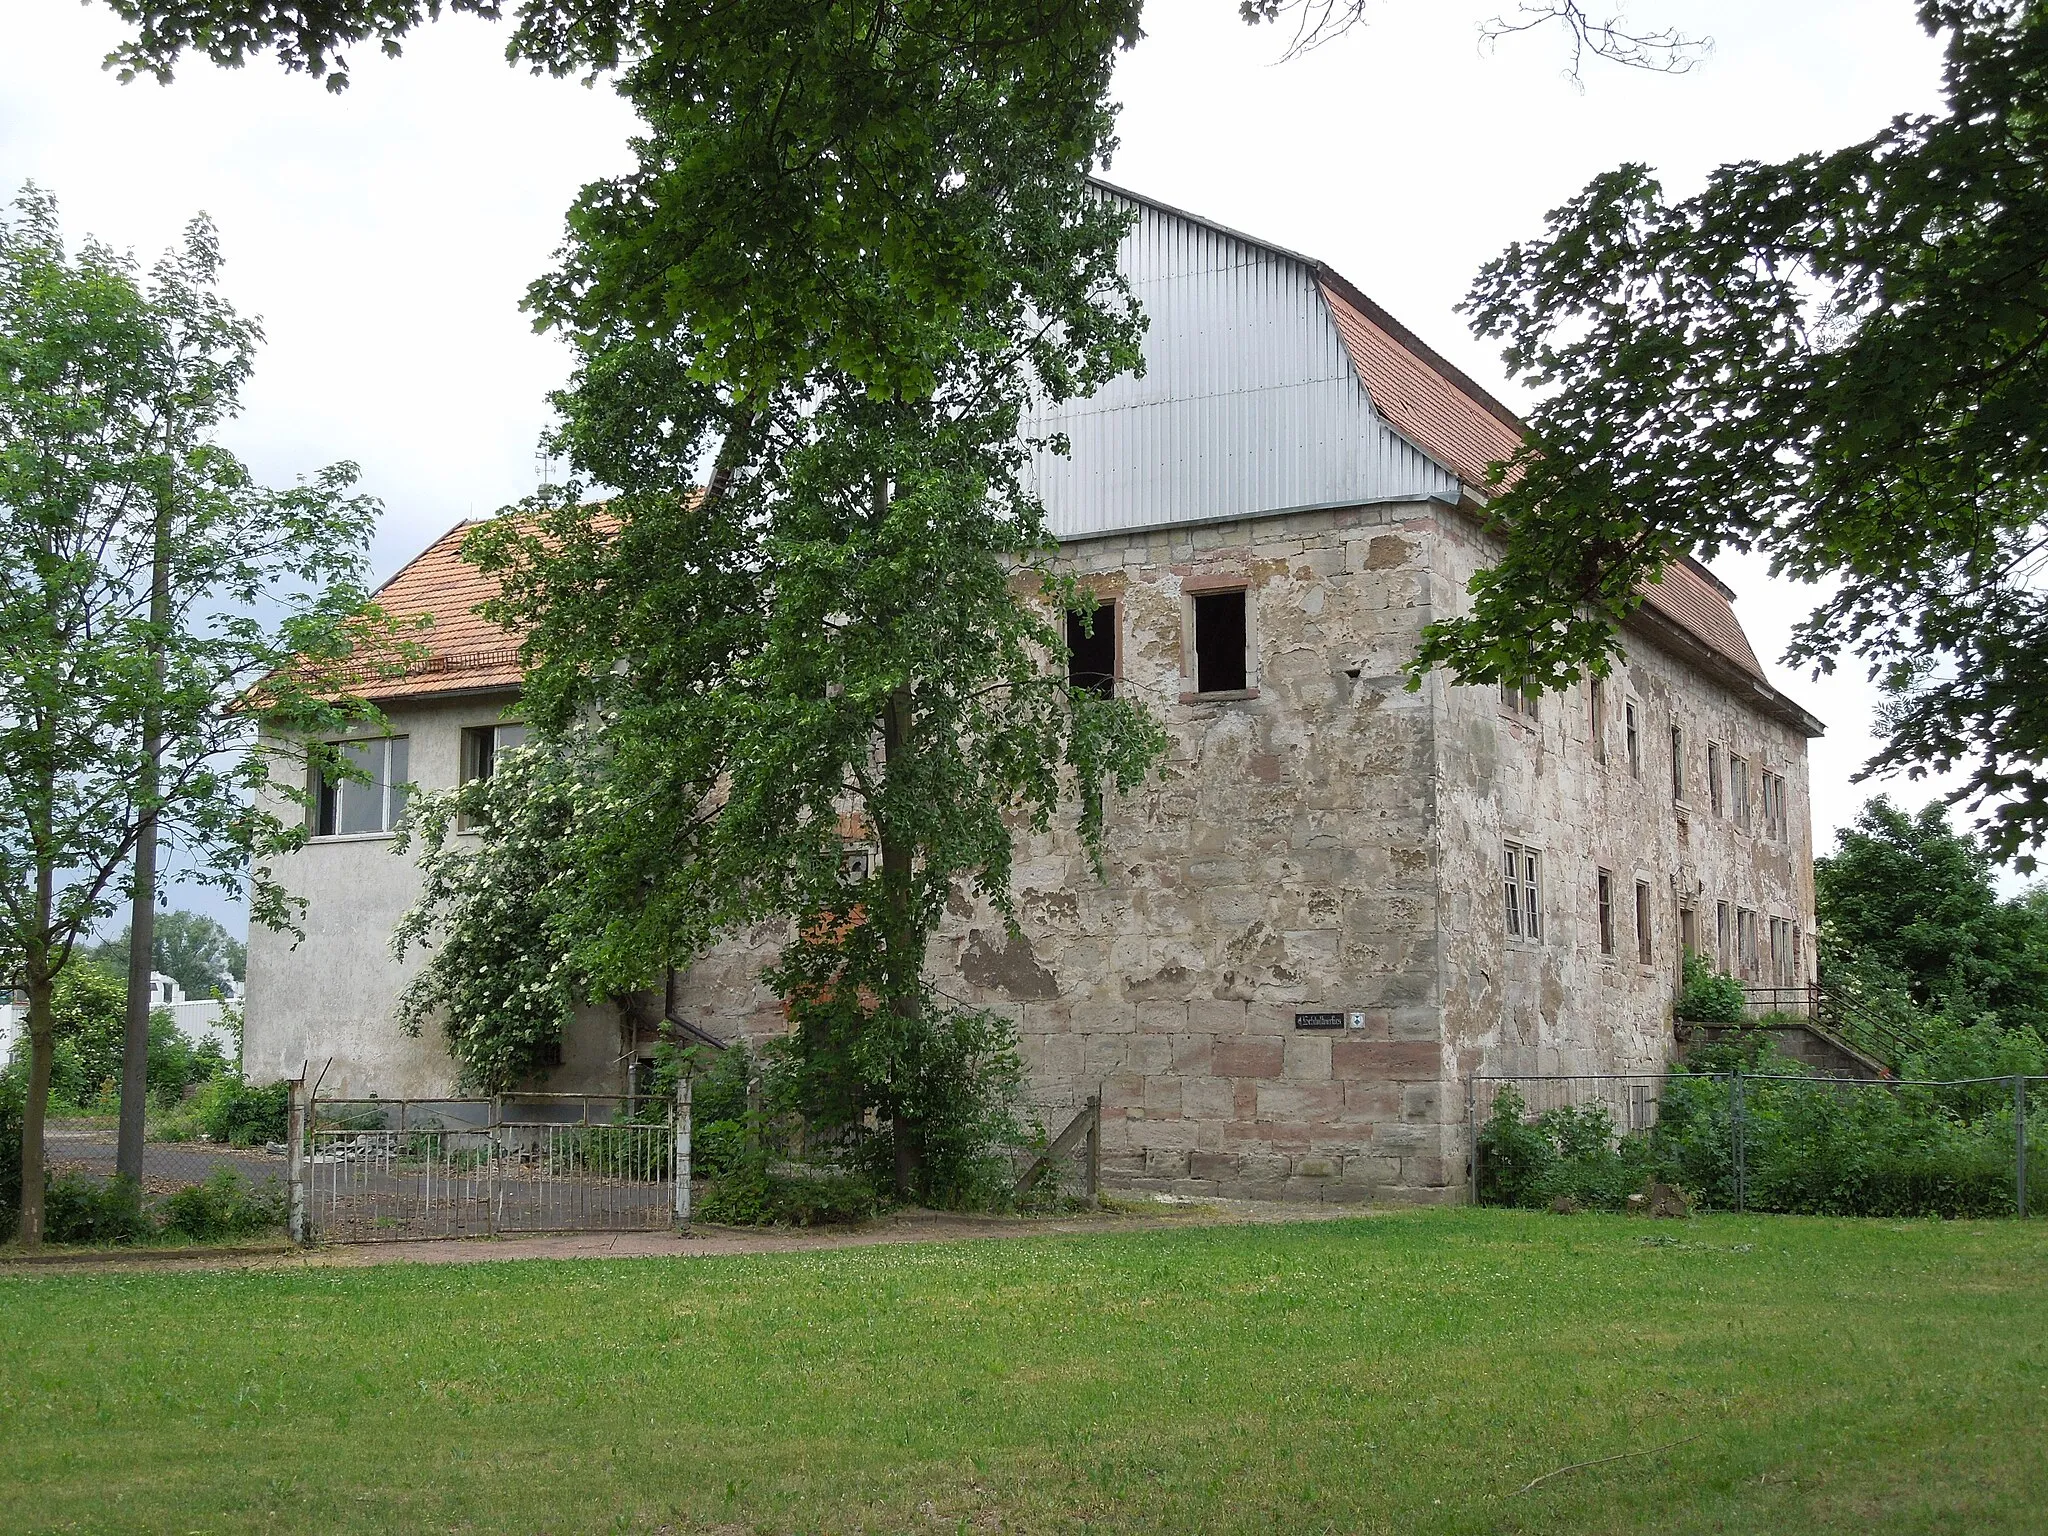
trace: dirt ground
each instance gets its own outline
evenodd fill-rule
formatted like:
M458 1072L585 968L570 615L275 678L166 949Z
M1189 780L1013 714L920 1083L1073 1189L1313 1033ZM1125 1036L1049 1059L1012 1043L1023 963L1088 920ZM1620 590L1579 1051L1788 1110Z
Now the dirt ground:
M196 1249L68 1251L29 1255L0 1249L0 1276L58 1272L233 1268L349 1267L396 1263L451 1264L531 1259L685 1257L712 1257L896 1244L1165 1229L1190 1226L1331 1220L1370 1214L1368 1208L1255 1201L1178 1202L1139 1196L1115 1198L1109 1209L1050 1217L965 1215L919 1210L898 1211L855 1227L808 1229L754 1229L696 1225L684 1232L603 1232L338 1244L302 1250L283 1245L213 1250Z

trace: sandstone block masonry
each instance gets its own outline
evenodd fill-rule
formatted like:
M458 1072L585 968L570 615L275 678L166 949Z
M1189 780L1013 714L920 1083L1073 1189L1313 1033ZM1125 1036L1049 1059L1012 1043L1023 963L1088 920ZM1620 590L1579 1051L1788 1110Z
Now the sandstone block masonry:
M1037 1099L1050 1122L1096 1091L1103 1097L1105 1177L1127 1187L1185 1194L1428 1201L1462 1196L1467 1148L1465 1081L1472 1070L1648 1070L1669 1058L1682 900L1694 923L1708 886L1811 930L1804 736L1762 716L1723 680L1635 635L1610 692L1631 704L1634 772L1618 706L1595 723L1589 695L1549 696L1504 713L1498 688L1407 687L1401 670L1433 615L1451 612L1483 546L1468 513L1426 500L1072 540L1065 553L1116 631L1116 688L1153 708L1172 740L1156 779L1112 807L1104 872L1091 871L1070 824L1022 840L1015 869L1021 931L965 900L949 911L930 960L950 991L1016 1018ZM1673 801L1659 741L1734 742L1785 779L1798 837L1771 843ZM722 945L683 980L683 1008L712 1029L779 1030L782 1010L756 979L776 934ZM1197 603L1243 594L1244 686L1204 691ZM1538 853L1535 931L1510 935L1501 879L1507 842ZM1633 924L1636 883L1649 883L1651 940L1602 929L1595 886L1606 868Z

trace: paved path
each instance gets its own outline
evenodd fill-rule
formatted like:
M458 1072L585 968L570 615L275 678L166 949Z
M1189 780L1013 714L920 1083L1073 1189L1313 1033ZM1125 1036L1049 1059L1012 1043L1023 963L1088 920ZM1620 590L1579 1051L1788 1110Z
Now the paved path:
M82 1270L346 1267L401 1263L446 1264L535 1259L706 1257L822 1250L864 1246L1076 1234L1166 1230L1186 1227L1332 1220L1371 1214L1366 1208L1291 1203L1220 1201L1182 1205L1132 1201L1116 1211L1059 1217L993 1217L922 1211L898 1212L853 1228L759 1230L700 1226L686 1232L629 1232L365 1243L297 1250L285 1248L216 1253L167 1252L158 1257L117 1252L38 1262L32 1266L0 1256L0 1275Z

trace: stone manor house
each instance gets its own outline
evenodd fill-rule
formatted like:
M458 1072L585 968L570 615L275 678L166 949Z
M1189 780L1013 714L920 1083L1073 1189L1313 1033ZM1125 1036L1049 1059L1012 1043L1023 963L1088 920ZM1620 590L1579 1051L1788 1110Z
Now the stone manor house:
M1150 703L1172 738L1162 775L1111 808L1106 879L1091 873L1069 830L1026 839L1016 863L1022 934L961 903L931 957L948 992L1007 1011L1018 1022L1037 1100L1049 1124L1099 1090L1107 1181L1187 1193L1432 1200L1463 1193L1470 1073L1655 1070L1675 1054L1671 1002L1686 946L1740 977L1789 985L1809 979L1814 929L1806 744L1821 725L1768 683L1720 580L1689 561L1649 589L1610 680L1540 697L1431 679L1411 694L1400 675L1426 622L1459 611L1468 577L1486 562L1484 471L1517 445L1517 419L1326 265L1141 198L1105 189L1137 210L1121 259L1150 320L1146 373L1042 416L1073 448L1035 470L1067 558L1101 600L1095 640L1077 643L1076 672ZM403 1035L392 1014L403 976L387 945L417 878L386 846L406 791L491 772L494 754L522 738L514 642L472 611L490 589L458 559L459 527L407 564L379 597L396 614L431 614L431 659L378 693L391 728L354 749L377 780L319 793L313 839L281 872L310 903L303 944L258 929L249 947L245 1067L255 1080L323 1071L325 1094L419 1096L452 1092L455 1070L436 1039ZM717 1039L784 1028L782 1005L757 979L781 932L738 934L632 1006L586 1008L545 1088L619 1092L667 1019Z

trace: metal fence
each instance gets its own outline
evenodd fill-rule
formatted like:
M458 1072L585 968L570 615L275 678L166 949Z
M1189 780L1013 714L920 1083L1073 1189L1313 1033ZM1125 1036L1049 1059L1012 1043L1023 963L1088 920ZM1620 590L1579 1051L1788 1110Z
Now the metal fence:
M673 1101L610 1095L533 1094L482 1099L294 1101L292 1192L293 1234L305 1241L367 1241L587 1230L657 1230L688 1221L690 1198L689 1096L685 1082Z
M1501 1144L1496 1116L1503 1095L1512 1090L1520 1104L1514 1120L1545 1138L1547 1152L1517 1137L1520 1160L1554 1158L1561 1188L1576 1180L1608 1196L1638 1175L1678 1183L1706 1208L1824 1214L2027 1216L2048 1191L2032 1190L2048 1167L2048 1078L2016 1076L1942 1081L1675 1072L1655 1074L1477 1075L1467 1082L1470 1196L1475 1203L1501 1203L1509 1171L1487 1165L1489 1133Z
M285 1143L256 1141L243 1147L194 1139L166 1140L152 1115L142 1150L141 1192L145 1202L157 1201L230 1172L247 1187L284 1189L288 1162ZM78 1177L104 1184L116 1171L118 1132L116 1115L57 1114L45 1122L44 1149L46 1176L51 1182Z

